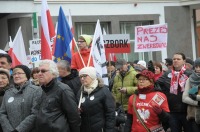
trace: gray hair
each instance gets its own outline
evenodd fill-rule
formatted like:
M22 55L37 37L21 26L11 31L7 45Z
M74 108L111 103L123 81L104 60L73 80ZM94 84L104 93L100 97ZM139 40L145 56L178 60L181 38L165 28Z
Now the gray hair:
M45 64L48 64L49 65L49 69L52 74L56 77L60 76L59 75L58 69L56 63L54 61L50 60L41 60L39 64L39 66L41 66Z
M58 65L63 68L66 68L69 73L71 70L70 63L67 61L65 60L61 60L57 62L57 66Z

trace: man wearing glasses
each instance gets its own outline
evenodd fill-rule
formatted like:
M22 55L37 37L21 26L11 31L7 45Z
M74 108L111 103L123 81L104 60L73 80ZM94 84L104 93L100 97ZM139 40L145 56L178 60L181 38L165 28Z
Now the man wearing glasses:
M75 132L80 132L80 118L78 112L78 108L74 94L71 88L67 85L57 80L57 78L59 74L57 67L57 65L51 60L42 60L39 65L39 82L43 91L42 98L41 97L40 107L37 115L36 124L36 128L38 132L70 132L68 131Z

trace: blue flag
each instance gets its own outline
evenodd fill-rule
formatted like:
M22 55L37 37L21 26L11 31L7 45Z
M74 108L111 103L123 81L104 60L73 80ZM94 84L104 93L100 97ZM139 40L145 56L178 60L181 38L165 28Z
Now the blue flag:
M70 44L73 38L73 36L68 23L66 19L66 17L62 9L62 7L60 7L58 19L58 25L57 29L56 42L54 56L55 57L54 61L57 62L61 60L67 60L70 64L71 62L71 57L72 57L70 48Z

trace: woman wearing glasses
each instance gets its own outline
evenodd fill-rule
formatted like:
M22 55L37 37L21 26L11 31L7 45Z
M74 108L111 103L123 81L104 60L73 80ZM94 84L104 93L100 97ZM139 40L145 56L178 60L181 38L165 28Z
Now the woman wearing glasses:
M0 105L1 105L3 98L4 95L6 90L9 88L9 82L10 74L8 70L6 69L0 68Z
M142 72L136 75L136 77L138 80L138 88L137 93L136 93L129 98L127 115L127 119L125 127L125 132L149 132L158 129L158 131L156 132L162 132L163 128L162 129L161 123L168 123L169 116L168 112L169 112L168 104L166 96L162 93L158 91L154 87L154 73L151 73L153 72L147 70L143 70Z
M2 104L0 110L0 121L3 131L8 132L29 132L33 130L34 128L34 123L36 116L35 114L36 110L37 102L38 96L39 98L41 94L41 90L36 86L32 85L30 81L29 82L31 71L27 66L23 65L19 65L15 67L14 67L13 71L14 87L9 88L5 93Z
M79 71L86 66L88 66L88 61L90 53L90 48L92 41L92 37L88 35L80 35L78 39L78 44L77 42L79 50L79 51L75 53L74 54L72 58L73 58L71 64L71 69L77 69ZM93 62L91 57L90 61L89 66L93 66Z
M86 67L82 69L81 69L79 73L79 76L81 80L82 86L77 97L81 97L79 99L79 104L81 119L81 132L114 132L115 122L115 104L114 99L108 87L105 87L101 79L97 78L96 73L96 71L94 67Z
M6 69L0 68L0 105L1 105L3 98L4 95L6 90L9 88L9 82L10 74L8 70ZM3 132L1 125L0 127L0 132Z

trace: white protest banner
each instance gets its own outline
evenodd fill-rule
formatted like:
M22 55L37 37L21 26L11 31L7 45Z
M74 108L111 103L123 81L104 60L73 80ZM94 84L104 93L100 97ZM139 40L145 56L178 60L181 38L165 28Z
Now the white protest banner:
M156 51L160 51L167 48L167 41L168 29L167 24L159 24L155 25L141 26L136 26L135 29L135 52L143 52Z
M35 39L37 40L31 40L29 41L30 47L29 49L31 57L31 62L34 63L35 63L41 60L41 40L39 39Z

